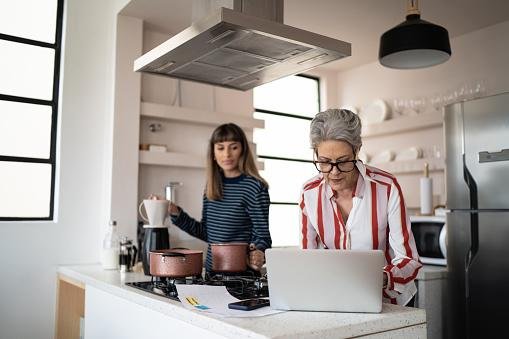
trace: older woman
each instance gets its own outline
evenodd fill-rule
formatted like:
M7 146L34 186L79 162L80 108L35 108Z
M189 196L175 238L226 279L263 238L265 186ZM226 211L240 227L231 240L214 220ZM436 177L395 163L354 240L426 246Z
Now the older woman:
M310 140L315 156L314 162L319 174L306 182L303 187L300 201L301 245L303 249L321 248L330 249L356 249L360 250L379 249L384 251L386 264L383 268L384 286L383 293L384 301L402 305L407 304L416 292L414 280L421 266L412 233L401 188L394 176L382 170L364 164L356 158L362 145L361 138L361 121L357 115L348 110L331 109L317 114L311 123Z

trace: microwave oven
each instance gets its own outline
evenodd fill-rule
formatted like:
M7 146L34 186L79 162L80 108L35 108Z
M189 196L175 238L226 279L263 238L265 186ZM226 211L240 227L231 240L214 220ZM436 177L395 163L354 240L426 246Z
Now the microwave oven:
M420 259L423 264L428 264L446 266L447 264L446 242L447 232L446 221L445 216L411 216L410 219L412 232L415 240L416 246Z

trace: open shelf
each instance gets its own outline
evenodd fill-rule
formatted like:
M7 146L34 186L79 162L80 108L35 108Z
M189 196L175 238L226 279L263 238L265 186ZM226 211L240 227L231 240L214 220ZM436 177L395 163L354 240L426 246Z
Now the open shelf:
M429 112L422 114L391 119L379 123L366 125L363 126L362 138L366 138L391 134L400 133L440 126L443 124L442 112Z
M175 167L198 168L205 168L205 157L200 157L200 156L174 152L166 152L144 151L139 151L139 163L145 165L150 165L171 166Z
M234 114L219 112L208 111L184 107L175 106L145 102L141 102L141 117L152 118L166 120L213 126L219 126L220 124L232 122L244 129L264 128L264 121L259 119L252 118Z
M415 159L417 160L397 161L392 161L392 162L368 164L386 171L392 174L406 174L423 173L424 169L424 163L429 163L429 172L438 171L443 171L445 168L445 163L443 159Z
M139 151L139 163L143 165L150 165L169 166L174 167L195 168L206 169L205 156L191 155L191 154L172 152ZM256 161L257 168L262 171L264 167L264 163L260 161Z

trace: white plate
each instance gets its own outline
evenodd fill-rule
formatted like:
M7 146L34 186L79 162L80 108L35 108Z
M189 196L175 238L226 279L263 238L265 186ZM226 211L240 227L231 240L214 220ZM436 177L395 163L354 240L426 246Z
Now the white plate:
M365 107L359 114L364 124L370 124L379 123L387 119L388 119L390 113L390 109L383 99L377 99Z
M395 161L399 161L412 160L418 159L422 157L422 149L418 147L411 147L398 151L395 157Z
M378 163L384 163L392 161L394 157L394 153L390 150L385 150L383 151L378 153L374 155L370 162L375 164Z

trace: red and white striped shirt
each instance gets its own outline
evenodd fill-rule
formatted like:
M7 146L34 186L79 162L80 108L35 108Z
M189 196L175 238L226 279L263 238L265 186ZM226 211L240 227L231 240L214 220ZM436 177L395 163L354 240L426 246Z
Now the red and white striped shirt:
M382 170L366 165L359 161L356 165L360 174L357 181L356 189L353 195L353 207L345 224L334 199L334 193L321 174L316 176L304 184L300 201L301 243L302 249L319 248L368 250L377 249L384 251L386 264L383 269L387 273L388 279L387 287L383 291L384 301L403 305L407 303L416 292L414 280L422 265L419 260L401 188L394 176Z

